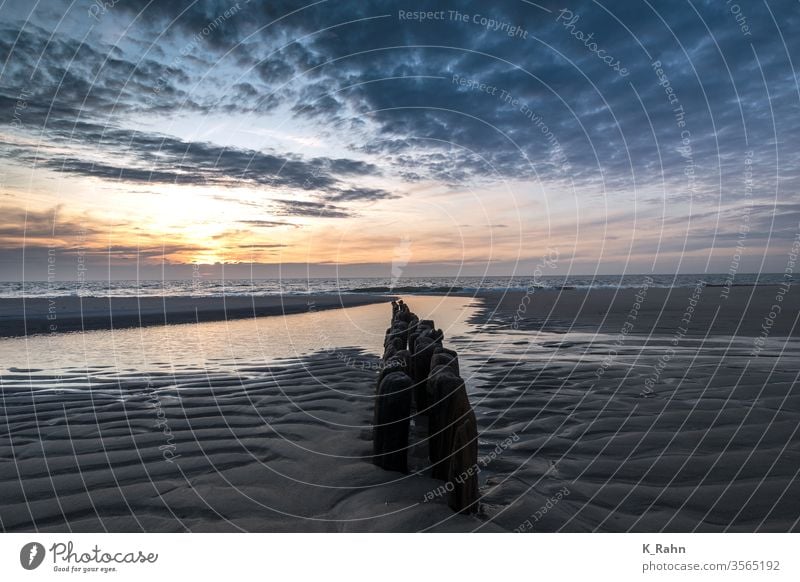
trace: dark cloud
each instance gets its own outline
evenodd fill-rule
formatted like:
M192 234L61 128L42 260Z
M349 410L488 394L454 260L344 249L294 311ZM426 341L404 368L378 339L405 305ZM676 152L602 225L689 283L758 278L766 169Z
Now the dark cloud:
M35 148L5 147L8 154L16 160L71 174L135 183L208 185L213 184L225 186L242 185L264 186L323 191L339 201L358 198L357 194L362 191L362 197L374 200L396 197L395 195L376 189L345 188L348 180L362 176L372 176L380 174L374 165L357 160L320 158L304 160L298 156L279 155L260 151L218 146L210 143L189 142L163 135L122 130L81 123L68 130L55 123L50 134L62 141L93 145L119 163L114 164L109 161L83 160L68 156L40 156Z
M399 198L399 196L380 189L358 188L351 188L325 197L330 202L350 202L354 201L371 202L387 199Z
M244 224L248 226L260 228L273 228L285 226L291 226L295 227L298 226L287 222L280 221L262 220L255 219L253 220L241 220L237 222Z
M352 213L345 210L341 207L324 202L287 200L275 200L274 214L281 216L310 217L325 218L345 218L353 215Z
M77 246L78 237L84 238L102 234L106 231L89 216L76 216L66 213L61 205L45 210L32 210L15 206L0 206L0 240L4 246L13 246L24 239L26 245L33 247L46 247L56 243ZM123 222L118 224L105 224L107 228L124 226Z
M203 184L207 183L203 175L194 172L184 174L168 171L115 166L97 162L84 161L71 158L49 158L41 161L39 165L58 171L73 174L94 177L109 180L117 180L125 182L138 182L158 184L163 183L188 184Z
M0 60L9 64L0 75L0 110L13 112L20 90L28 89L27 107L17 125L111 152L124 150L128 163L113 159L97 164L74 155L44 163L71 173L139 182L239 183L319 191L322 207L279 201L278 207L296 217L322 210L328 216L348 216L350 211L327 205L391 199L397 194L363 187L358 178L381 175L409 182L431 179L452 185L477 187L510 179L533 180L592 192L593 199L613 200L618 191L643 191L641 199L653 204L732 203L743 201L745 160L752 162L754 198L761 201L800 188L800 158L794 136L800 135L799 88L792 60L800 53L800 12L791 0L741 5L749 30L743 31L726 3L708 0L679 5L664 0L647 3L599 3L577 0L568 6L573 20L558 17L564 6L551 1L492 3L469 1L439 3L438 10L457 9L469 19L420 22L399 19L399 10L431 9L401 1L307 3L294 1L242 4L234 15L218 20L232 4L218 0L155 2L127 0L108 10L99 24L131 25L129 36L114 47L91 34L84 7L76 8L69 25L53 34L55 7L42 8L20 32L23 9L9 12L0 31ZM285 152L247 150L124 131L128 120L143 115L221 114L273 114L316 126L354 157L308 159ZM488 28L473 20L475 14L526 31L524 38ZM628 70L623 77L597 55L601 49ZM652 62L660 61L665 77L658 77Z

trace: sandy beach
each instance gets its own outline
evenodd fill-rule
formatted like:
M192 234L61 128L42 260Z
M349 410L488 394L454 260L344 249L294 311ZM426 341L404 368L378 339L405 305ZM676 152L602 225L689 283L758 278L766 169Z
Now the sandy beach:
M524 294L488 295L475 317L483 339L467 348L478 361L485 354L473 377L473 393L484 435L519 434L521 439L502 460L504 467L488 478L483 498L493 524L514 531L744 531L798 531L800 511L795 501L800 493L800 396L796 384L800 367L800 343L797 339L798 295L795 289L776 302L777 287L734 287L729 299L720 299L718 288L705 288L697 301L694 289L648 289L643 298L639 290L549 291L534 293L526 313L518 318ZM783 314L771 320L768 337L763 339L762 326L778 302Z
M458 355L478 424L481 512L475 517L450 512L427 465L424 438L414 438L409 475L380 469L371 464L371 418L381 341L390 310L384 303L275 317L1 340L4 436L0 441L4 469L0 483L0 522L6 531L669 531L798 531L800 395L795 387L800 363L800 343L790 322L797 318L798 296L790 292L756 356L752 354L759 326L739 318L743 304L752 318L768 316L775 288L735 289L726 308L715 305L710 287L696 303L686 333L674 334L693 296L692 289L651 289L640 302L636 290L536 292L524 316L514 319L525 294L488 294L480 298L405 296L420 316L435 318ZM619 334L635 303L640 303L630 333ZM412 419L412 432L421 435L421 419ZM53 361L39 357L50 350Z
M478 319L479 323L530 331L536 330L555 331L583 331L616 334L628 323L626 334L673 334L678 327L685 328L685 334L694 336L715 335L758 336L775 305L779 306L776 315L767 322L771 336L798 336L798 301L796 288L787 293L781 286L773 285L733 287L725 294L722 287L699 285L693 288L687 287L666 288L662 287L575 289L562 290L544 289L527 293L520 291L497 292L481 294L485 301Z
M307 295L261 296L188 297L106 297L4 298L0 298L0 336L12 337L32 334L149 326L156 325L193 323L298 313L355 306L390 301L392 297L366 294L352 295L311 294Z
M401 579L416 575L439 578L669 579L758 572L753 579L793 576L793 540L763 533L800 533L800 39L800 0L672 2L385 2L17 0L0 2L0 412L0 532L10 532L0 570L8 578L115 574L115 582L191 578ZM476 534L431 538L436 551L420 552L420 538L372 533Z
M81 374L39 379L41 389L33 399L22 389L5 386L6 414L13 414L9 427L13 435L13 449L4 444L1 455L15 457L15 475L6 473L0 487L3 499L0 514L4 530L75 531L416 531L428 528L440 531L469 530L481 524L474 518L454 516L444 504L421 504L427 492L440 485L431 478L388 473L370 464L373 371L353 369L334 357L320 356L285 362L274 367L240 368L235 379L226 374L194 372L152 374L146 381L132 376L122 379L92 369L95 387L92 391L67 390L62 387L82 379ZM16 477L23 479L24 493Z

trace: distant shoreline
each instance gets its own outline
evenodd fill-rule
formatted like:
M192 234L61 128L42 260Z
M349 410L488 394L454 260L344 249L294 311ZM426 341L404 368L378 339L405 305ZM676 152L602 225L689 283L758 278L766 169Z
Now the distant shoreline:
M310 294L312 295L197 297L184 296L108 297L71 297L0 298L0 337L18 337L27 335L99 330L218 321L291 314L359 306L390 301L393 297L389 295L362 294L352 295Z

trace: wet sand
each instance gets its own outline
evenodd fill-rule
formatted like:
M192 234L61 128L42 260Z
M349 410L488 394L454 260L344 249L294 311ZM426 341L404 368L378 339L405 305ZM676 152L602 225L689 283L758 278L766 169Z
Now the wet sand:
M4 419L12 438L1 440L0 518L4 531L161 531L310 531L465 531L481 525L477 518L453 515L443 500L424 502L426 493L441 484L427 477L383 471L370 463L374 370L350 368L340 358L327 354L277 363L270 367L238 367L237 374L191 371L120 375L104 369L89 370L93 388L85 390L86 373L72 372L56 378L36 373L36 393L27 388L29 374L4 374ZM351 350L350 357L377 364L377 357Z
M511 531L704 531L798 531L800 519L800 390L796 385L800 370L800 342L797 338L798 293L793 289L781 300L782 312L773 321L767 338L758 335L775 299L776 287L734 289L729 300L719 300L719 289L705 288L689 322L683 321L693 290L649 289L629 333L620 333L635 300L636 290L573 291L536 293L524 318L515 319L522 294L488 297L473 320L481 327L480 341L464 344L476 367L470 383L483 440L494 440L512 433L520 437L487 472L483 495L489 523Z
M538 290L528 294L520 291L482 293L485 302L480 317L475 322L512 328L516 321L518 330L534 331L539 330L562 332L569 330L615 334L620 332L626 322L630 323L628 334L674 334L679 326L687 329L686 335L733 335L754 337L761 334L765 325L769 328L769 336L796 336L800 334L798 319L800 315L799 289L771 286L734 286L726 296L722 287L672 288L655 287L614 289L610 288L555 290ZM778 310L775 318L768 318L777 304ZM689 322L680 324L687 317Z
M389 301L393 298L382 295L318 295L287 296L165 297L67 297L16 299L0 298L0 337L12 337L36 334L105 329L116 329L157 325L193 323L289 314L356 306Z
M225 335L196 363L165 356L161 362L122 368L96 348L88 352L97 364L55 370L7 368L1 374L4 434L0 438L0 523L6 531L609 531L798 531L800 519L800 406L800 341L796 336L797 292L790 289L763 342L758 334L777 288L733 291L727 307L713 303L719 291L704 289L688 323L682 322L693 290L649 290L645 300L635 301L636 290L534 294L523 317L515 317L523 294L490 294L475 302L457 298L407 297L408 303L443 327L450 347L456 348L478 422L482 514L474 518L453 514L436 492L443 484L429 477L423 438L410 452L413 473L406 475L381 470L370 464L370 428L379 344L389 312L388 306L374 305L286 317L285 334L308 328L306 349L325 342L313 330L338 330L336 346L294 358L259 363L259 342L289 342L277 325L258 332L256 326L275 318L237 322L236 337L251 338L252 353L243 342L227 355ZM35 343L21 339L2 339L8 355L17 341L27 357ZM220 324L200 324L188 328L199 342ZM620 334L634 302L640 303L631 330ZM452 323L458 309L472 324ZM424 434L422 419L413 419L416 435Z

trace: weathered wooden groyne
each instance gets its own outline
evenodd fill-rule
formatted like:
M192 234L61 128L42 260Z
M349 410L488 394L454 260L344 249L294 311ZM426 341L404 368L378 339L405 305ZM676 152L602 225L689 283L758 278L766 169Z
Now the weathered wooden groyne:
M458 512L474 512L478 510L477 456L478 452L476 419L468 398L464 381L461 377L457 352L443 347L444 333L430 320L420 320L403 301L392 302L391 326L385 332L383 364L378 378L373 423L373 462L384 469L408 472L409 428L412 415L426 416L428 453L433 477L446 481L449 507Z

